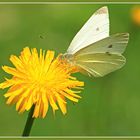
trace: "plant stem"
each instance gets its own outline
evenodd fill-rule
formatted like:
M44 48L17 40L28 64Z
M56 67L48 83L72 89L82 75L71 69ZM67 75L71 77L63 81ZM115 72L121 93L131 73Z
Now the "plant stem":
M29 113L28 116L24 130L22 136L29 136L31 130L34 120L34 118L32 117L34 110L34 106L35 108L34 104L31 108Z

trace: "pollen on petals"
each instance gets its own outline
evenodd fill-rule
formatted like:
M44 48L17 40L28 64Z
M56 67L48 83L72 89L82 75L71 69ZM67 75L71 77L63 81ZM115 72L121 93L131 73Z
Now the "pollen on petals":
M7 88L9 87L8 91L4 95L6 99L7 97L7 104L16 104L16 110L20 113L30 110L33 105L35 106L34 109L33 117L38 118L36 117L40 117L44 118L46 115L50 105L54 113L59 107L63 114L67 114L66 104L67 106L67 99L71 100L73 102L77 102L81 97L77 94L81 92L76 90L81 87L85 85L84 84L83 82L77 80L75 77L71 76L71 73L77 72L76 68L75 68L71 66L67 63L63 62L63 60L59 59L59 55L57 58L54 58L54 51L49 51L45 52L41 48L38 54L36 47L30 50L27 46L26 48L24 48L19 57L15 56L16 55L11 55L10 60L13 63L14 67L4 66L2 68L4 71L13 76L11 77L13 78L9 79L5 78L4 82L0 84L0 88L2 89Z

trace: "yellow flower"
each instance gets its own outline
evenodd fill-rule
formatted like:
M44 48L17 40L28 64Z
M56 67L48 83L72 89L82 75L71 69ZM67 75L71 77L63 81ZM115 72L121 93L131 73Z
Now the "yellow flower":
M133 7L132 11L131 15L132 13L132 19L135 24L140 26L140 6L136 6L134 7Z
M10 79L5 78L6 81L0 84L0 88L4 89L5 88L10 87L6 94L4 96L9 99L7 99L7 104L15 104L16 102L16 110L20 113L24 112L26 110L30 110L33 104L35 106L33 116L34 118L40 117L44 118L46 116L48 109L49 105L52 107L53 111L58 110L58 105L64 115L67 111L66 106L67 100L65 99L68 99L74 102L78 102L78 99L81 97L75 93L77 93L81 92L76 90L71 90L74 89L80 89L80 87L84 85L84 83L79 81L74 77L70 76L71 73L76 72L75 68L70 66L69 64L64 62L64 60L61 60L59 56L55 59L54 58L54 52L52 51L47 51L46 55L45 52L40 49L40 55L35 48L31 50L27 47L25 48L24 48L19 57L13 55L10 57L10 61L12 62L15 67L15 68L4 66L2 67L4 71L12 75L12 78Z

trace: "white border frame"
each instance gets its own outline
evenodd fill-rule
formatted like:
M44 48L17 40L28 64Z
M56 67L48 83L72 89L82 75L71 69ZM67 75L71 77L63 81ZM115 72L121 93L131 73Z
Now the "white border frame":
M52 139L74 139L72 138L79 139L134 139L132 138L140 139L140 136L31 136L27 137L17 136L0 136L0 139L6 139L10 138L12 139L19 138L17 139L21 138L20 139L24 138L31 139L47 139L45 138ZM0 5L67 5L65 4L73 5L77 5L81 4L79 5L94 4L124 4L122 5L127 4L140 4L140 0L139 2L116 2L110 1L112 2L0 2Z
M118 2L112 2L114 1L110 2L0 2L0 5L39 5L37 4L42 5L64 5L68 4L73 5L77 5L82 4L80 5L91 4L140 4L140 0L139 2L120 2L122 1Z

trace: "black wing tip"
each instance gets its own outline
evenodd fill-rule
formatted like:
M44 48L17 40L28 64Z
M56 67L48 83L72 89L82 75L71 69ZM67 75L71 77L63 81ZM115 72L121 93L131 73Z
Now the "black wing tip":
M100 8L94 13L99 14L108 14L108 7L106 6L104 6Z

